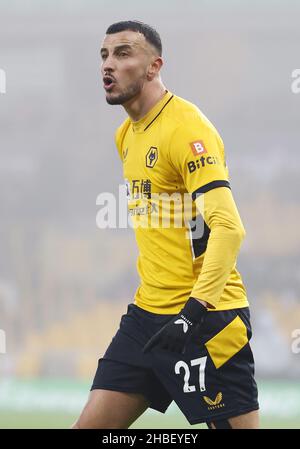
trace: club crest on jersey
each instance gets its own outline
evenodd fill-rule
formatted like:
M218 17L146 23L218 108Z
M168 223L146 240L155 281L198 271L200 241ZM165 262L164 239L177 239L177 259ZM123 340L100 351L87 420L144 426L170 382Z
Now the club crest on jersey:
M146 155L146 166L149 168L153 168L156 163L158 159L158 148L156 147L150 147Z
M194 156L198 156L203 154L206 153L207 153L207 151L202 141L198 140L200 141L195 141L190 143L191 149Z

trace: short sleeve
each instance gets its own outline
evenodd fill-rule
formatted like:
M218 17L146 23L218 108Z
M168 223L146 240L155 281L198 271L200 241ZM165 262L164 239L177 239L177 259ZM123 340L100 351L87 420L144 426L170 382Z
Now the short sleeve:
M124 143L124 139L127 131L129 127L130 121L129 119L126 119L119 128L118 127L115 133L115 143L120 157L123 162L123 150L125 153L126 149L122 148Z
M122 161L123 161L121 145L121 137L122 131L120 126L116 131L115 134L115 144L117 148L119 155Z
M170 162L182 178L187 191L192 194L192 198L196 200L197 194L204 193L216 187L230 187L228 176L228 171L225 160L224 147L222 140L214 127L208 123L204 122L200 119L192 119L189 123L181 124L174 132L170 141L169 152Z

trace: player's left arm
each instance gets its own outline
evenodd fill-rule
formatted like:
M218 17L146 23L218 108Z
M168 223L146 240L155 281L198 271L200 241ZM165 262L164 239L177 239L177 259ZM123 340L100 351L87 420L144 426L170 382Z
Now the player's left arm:
M227 281L231 272L235 265L239 250L242 242L245 236L245 230L236 206L231 190L226 187L221 187L210 190L204 194L204 198L199 197L196 201L197 207L210 231L205 254L200 274L192 290L191 296L205 302L209 308L215 308L224 290Z
M203 115L191 117L188 123L182 124L176 130L170 143L169 154L170 162L181 177L187 190L191 195L197 207L197 212L202 218L209 233L200 274L191 292L191 297L201 300L209 308L216 308L230 274L235 265L241 242L246 234L231 191L223 141L214 127ZM197 238L198 229L195 236L192 232L192 238ZM192 240L192 247L198 243ZM195 258L200 256L195 254Z
M150 339L144 349L146 351L157 345L165 349L177 352L183 352L195 325L202 321L207 312L207 308L215 308L223 291L229 276L236 262L237 255L245 232L230 189L227 167L225 161L223 142L214 127L205 119L196 118L178 127L170 143L169 161L182 178L187 190L192 196L196 203L198 211L202 216L210 231L201 272L194 286L189 299L181 311Z

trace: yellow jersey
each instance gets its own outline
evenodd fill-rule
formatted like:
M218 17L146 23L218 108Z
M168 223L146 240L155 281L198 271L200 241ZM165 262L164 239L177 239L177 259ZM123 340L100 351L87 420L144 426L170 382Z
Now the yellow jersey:
M167 91L164 96L141 120L134 122L128 117L116 131L116 145L123 164L123 170L127 192L129 214L131 218L139 251L137 266L140 282L135 294L135 304L145 310L159 314L178 314L190 296L207 301L209 310L224 310L248 306L246 292L240 275L236 268L236 260L241 241L244 236L244 229L231 193L224 151L224 145L216 129L200 110L191 103Z

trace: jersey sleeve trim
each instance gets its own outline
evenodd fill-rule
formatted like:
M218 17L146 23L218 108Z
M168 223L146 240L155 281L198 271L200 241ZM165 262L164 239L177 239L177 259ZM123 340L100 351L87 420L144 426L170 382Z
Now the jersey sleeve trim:
M193 201L195 201L197 197L198 193L199 194L205 193L215 188L222 187L227 187L230 189L231 189L229 181L223 180L215 180L197 189L192 193L192 197Z

